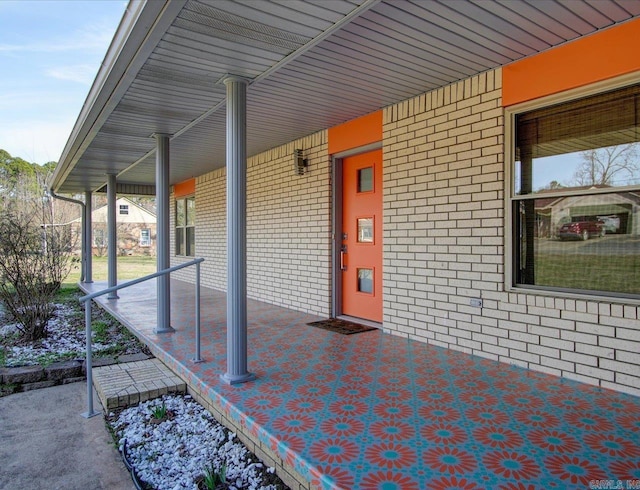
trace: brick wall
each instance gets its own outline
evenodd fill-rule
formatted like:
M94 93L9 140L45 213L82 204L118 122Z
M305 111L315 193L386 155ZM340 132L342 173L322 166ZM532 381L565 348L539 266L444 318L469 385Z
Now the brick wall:
M247 244L248 289L250 297L302 311L327 316L330 312L331 191L330 176L330 162L327 151L327 132L323 131L264 153L249 159L247 185ZM302 177L295 173L293 155L295 149L301 149L309 164L308 171Z
M640 319L638 306L595 301L568 299L539 294L509 293L504 290L504 250L504 119L501 104L501 70L488 72L386 108L384 112L384 328L387 332L592 384L640 395ZM482 299L483 307L471 306L471 299Z
M268 151L248 159L247 168L247 289L249 297L301 311L327 316L330 311L330 237L331 210L330 162L327 152L327 132L323 131ZM196 256L205 258L202 268L202 285L226 291L226 173L223 168L196 178ZM305 175L300 176L295 173L293 153L295 149L302 149L309 166ZM193 271L177 272L174 277L193 281ZM172 238L172 265L184 262L185 258L176 257ZM174 200L172 199L171 223L174 223Z

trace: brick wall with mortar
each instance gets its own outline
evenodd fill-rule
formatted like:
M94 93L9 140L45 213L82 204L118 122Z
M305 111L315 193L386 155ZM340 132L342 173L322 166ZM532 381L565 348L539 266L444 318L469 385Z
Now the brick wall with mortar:
M501 103L501 72L499 68L386 108L383 115L384 194L384 328L387 332L620 391L640 395L640 312L636 305L505 291L504 154L504 118ZM470 300L482 297L483 307L471 307Z
M330 242L331 207L330 161L327 152L327 132L323 131L248 158L247 166L247 291L249 297L301 311L327 316L330 310ZM226 171L221 169L196 178L196 256L205 258L201 272L202 285L226 291ZM305 174L301 176L294 171L294 149L301 149L309 164ZM175 278L193 281L194 271L185 270L174 273ZM172 266L187 261L185 257L175 257L175 244L172 236L171 246ZM175 200L171 199L171 223L174 224Z

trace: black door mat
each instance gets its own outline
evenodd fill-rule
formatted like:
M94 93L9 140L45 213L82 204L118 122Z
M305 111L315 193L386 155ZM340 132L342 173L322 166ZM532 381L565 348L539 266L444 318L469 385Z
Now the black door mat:
M308 323L308 325L320 328L342 334L349 335L377 329L375 327L367 326L349 321L333 318L328 318L330 319Z

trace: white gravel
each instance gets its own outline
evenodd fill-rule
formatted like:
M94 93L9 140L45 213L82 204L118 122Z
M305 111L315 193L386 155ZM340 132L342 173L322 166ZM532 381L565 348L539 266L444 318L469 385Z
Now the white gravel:
M274 468L267 468L250 453L234 434L215 421L211 414L189 396L167 395L124 410L116 418L112 413L109 422L116 433L121 451L126 443L128 460L134 468L139 479L158 489L197 489L196 479L204 473L206 468L212 467L218 472L225 467L229 489L276 490L277 486L263 483L263 474L273 474ZM160 423L154 422L153 409L164 404L170 416Z
M55 304L55 312L54 317L50 319L47 325L47 337L30 345L18 345L6 347L6 366L32 365L39 364L39 360L44 356L53 354L75 356L82 359L85 355L85 329L74 326L72 322L67 321L68 317L74 314L74 309L68 305L60 304ZM92 346L92 352L99 352L123 342L125 338L122 333L110 332L108 345L94 342ZM4 337L17 333L18 329L14 323L0 327L0 340ZM138 348L132 343L133 352ZM125 354L130 352L121 352Z

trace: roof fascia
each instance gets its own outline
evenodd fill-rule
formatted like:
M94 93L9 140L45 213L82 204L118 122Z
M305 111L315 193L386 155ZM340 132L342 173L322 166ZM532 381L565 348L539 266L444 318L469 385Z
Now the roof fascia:
M51 187L57 191L64 182L111 113L115 108L157 44L185 5L187 0L130 0L125 12L83 106L51 179Z

